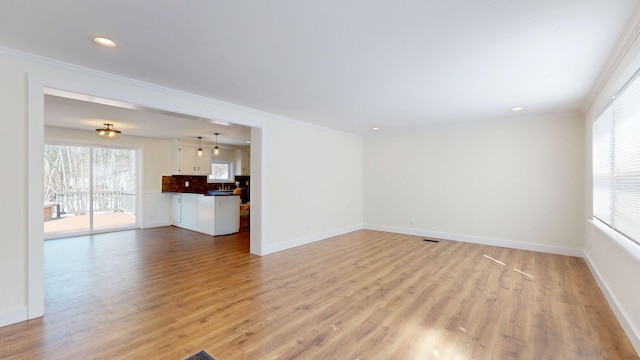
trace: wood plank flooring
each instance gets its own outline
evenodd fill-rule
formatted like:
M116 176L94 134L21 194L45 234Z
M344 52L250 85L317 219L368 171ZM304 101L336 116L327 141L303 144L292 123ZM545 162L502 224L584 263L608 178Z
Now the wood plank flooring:
M45 248L46 317L0 328L0 359L183 359L203 349L218 360L245 359L638 359L582 259L578 258L449 241L427 242L418 237L363 230L263 257L248 254L249 241L247 232L216 238L172 227L46 241Z

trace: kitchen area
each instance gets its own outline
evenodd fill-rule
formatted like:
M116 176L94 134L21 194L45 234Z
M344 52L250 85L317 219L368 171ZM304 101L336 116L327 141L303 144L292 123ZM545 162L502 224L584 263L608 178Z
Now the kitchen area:
M200 143L196 144L186 141L176 141L172 147L172 155L171 159L173 176L162 176L162 192L171 196L171 225L214 236L227 235L239 232L241 227L248 227L250 211L250 151L242 149L223 149L216 146L212 148Z
M131 165L132 191L127 192L132 199L123 206L119 203L99 209L94 205L93 228L82 229L83 233L104 232L107 228L96 226L105 222L117 230L127 228L152 228L172 225L214 236L231 234L249 230L250 206L249 192L251 169L251 128L217 119L204 118L135 106L128 107L96 102L94 98L86 99L80 94L62 94L45 95L45 145L78 147L78 144L90 144L97 148L128 150L133 154L130 160L123 161ZM61 227L65 222L79 220L90 206L88 201L77 211L64 202L62 196L66 194L89 193L82 184L66 181L64 189L55 188L52 196L44 201L44 227L60 226L59 231L51 233L51 238L60 238L80 234L75 228ZM101 196L105 193L118 195L124 192L120 175L114 176L112 181L94 192ZM119 136L105 138L99 134L108 129ZM55 164L57 157L53 156L50 161Z

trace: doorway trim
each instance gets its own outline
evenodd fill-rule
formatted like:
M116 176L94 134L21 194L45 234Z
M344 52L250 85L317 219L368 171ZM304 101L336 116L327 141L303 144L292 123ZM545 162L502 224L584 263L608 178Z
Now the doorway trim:
M33 319L44 315L44 231L42 225L42 214L43 192L42 188L44 139L44 96L47 89L55 89L94 96L131 103L151 108L194 116L207 117L213 116L237 124L251 127L252 211L250 250L253 254L262 255L263 245L262 237L264 225L262 221L264 198L262 168L263 170L263 131L266 114L239 106L122 77L71 66L62 72L62 77L54 77L32 72L27 73L27 179L27 232L28 236L27 251L27 319Z

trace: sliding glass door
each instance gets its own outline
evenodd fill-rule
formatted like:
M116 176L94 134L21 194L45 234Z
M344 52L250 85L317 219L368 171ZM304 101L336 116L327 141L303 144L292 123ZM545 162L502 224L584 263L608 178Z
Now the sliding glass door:
M135 150L104 148L93 148L93 225L93 230L101 230L126 226L134 226L136 222L136 178L135 167L136 161Z
M87 146L73 146L45 145L44 160L44 193L45 197L44 212L44 225L45 239L135 227L137 223L136 214L137 150Z
M61 233L88 232L90 228L89 203L90 181L90 147L56 146L45 145L44 156L44 225L45 237L50 234Z

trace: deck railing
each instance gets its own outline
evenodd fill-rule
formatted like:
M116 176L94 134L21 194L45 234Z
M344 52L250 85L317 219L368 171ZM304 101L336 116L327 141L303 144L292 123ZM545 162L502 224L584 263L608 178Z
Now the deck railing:
M94 191L93 208L93 212L123 211L135 214L135 194L121 191ZM89 192L58 192L56 195L56 201L59 211L59 216L65 214L84 214L89 212L90 200Z

